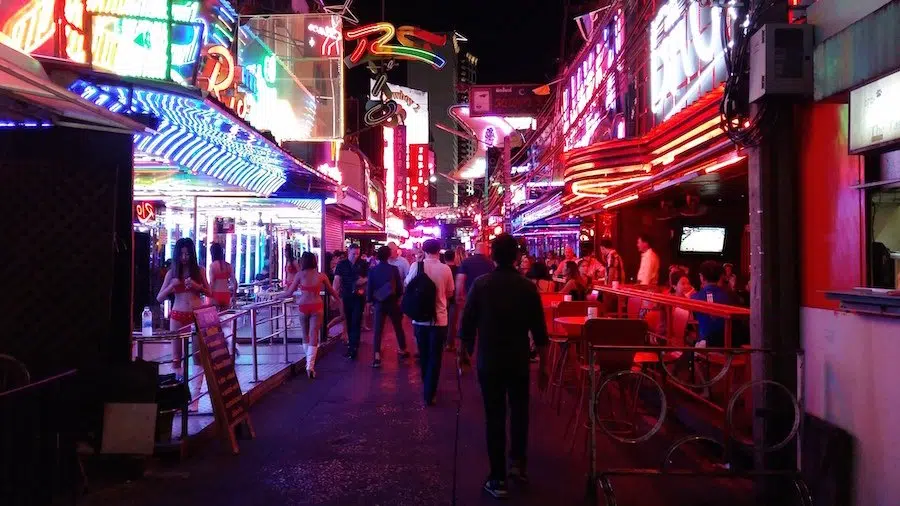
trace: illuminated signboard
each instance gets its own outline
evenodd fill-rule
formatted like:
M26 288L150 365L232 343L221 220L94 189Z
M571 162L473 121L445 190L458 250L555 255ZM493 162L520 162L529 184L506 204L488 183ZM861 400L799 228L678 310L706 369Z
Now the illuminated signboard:
M409 143L428 143L429 138L428 107L428 92L392 84L386 84L386 89L390 94L390 99L396 103L399 109L403 111L402 118L407 131L407 138ZM371 88L373 92L370 97L373 100L381 98L374 93L376 81L370 80Z
M442 47L447 44L447 36L436 34L411 26L402 26L396 29L391 23L381 22L346 30L345 41L356 41L356 47L345 60L348 67L352 67L368 61L377 60L403 60L430 64L437 69L443 68L446 62L442 57L431 51L434 47ZM389 43L394 39L396 34L398 45Z
M900 121L896 112L900 109L900 72L896 72L887 76L855 89L850 92L849 135L849 148L851 153L858 153L870 149L881 147L900 140Z
M718 6L702 6L698 1L680 0L671 0L662 6L650 25L650 38L651 108L657 121L664 121L717 86L726 79L725 47L728 43L727 36L722 29L723 17L727 17L727 26L732 27L738 12L733 8L724 9Z
M429 168L430 150L428 144L411 144L409 147L410 169L409 175L410 183L410 194L412 203L412 207L425 207L429 206L429 180L431 173Z
M229 49L220 45L214 45L205 49L205 62L198 80L198 84L215 98L231 109L240 117L245 118L248 113L248 107L244 98L245 93L238 91L238 87L240 76L236 77L236 71L234 58Z
M134 202L134 217L136 222L145 225L150 225L156 222L157 217L155 204L152 202Z
M170 13L167 0L88 0L86 6L83 0L34 0L22 2L15 1L0 3L0 36L6 43L27 53L65 58L124 76L174 81L180 84L188 84L193 80L206 26L199 18L200 2L193 0L172 0ZM90 14L91 26L85 27L85 13ZM90 41L86 40L86 33L90 33ZM58 37L57 26L62 27Z
M617 94L617 76L614 70L615 57L620 54L624 38L624 17L620 10L603 29L594 45L584 55L581 61L570 67L567 87L563 88L563 95L561 101L565 150L586 146L595 140L594 136L602 121L615 109Z
M389 162L385 163L385 174L387 201L390 207L404 207L409 208L411 204L407 174L411 169L412 158L407 156L411 144L428 144L429 140L428 105L428 96L427 92L393 84L389 85L391 101L396 104L399 119L401 117L404 125L386 129L385 136L389 135L386 130L394 131L404 130L402 139L397 136L392 136L391 140L385 144L385 157L389 151L394 154ZM371 83L374 89L376 83L373 79Z

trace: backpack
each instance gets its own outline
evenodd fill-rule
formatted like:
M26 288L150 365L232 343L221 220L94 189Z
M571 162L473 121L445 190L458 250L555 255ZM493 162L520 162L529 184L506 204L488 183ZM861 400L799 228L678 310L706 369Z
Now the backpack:
M418 262L417 272L415 277L408 283L402 302L402 311L415 322L433 322L436 318L436 310L437 288L434 282L426 275L424 267L424 262Z

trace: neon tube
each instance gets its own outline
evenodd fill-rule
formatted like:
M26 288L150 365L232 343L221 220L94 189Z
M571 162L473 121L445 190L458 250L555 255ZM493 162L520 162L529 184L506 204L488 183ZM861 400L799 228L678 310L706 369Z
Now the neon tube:
M632 194L632 195L613 201L603 205L603 209L608 209L622 204L636 200L640 197L636 194Z
M704 169L706 174L714 172L744 160L747 157L738 155L731 158L722 162L716 163Z

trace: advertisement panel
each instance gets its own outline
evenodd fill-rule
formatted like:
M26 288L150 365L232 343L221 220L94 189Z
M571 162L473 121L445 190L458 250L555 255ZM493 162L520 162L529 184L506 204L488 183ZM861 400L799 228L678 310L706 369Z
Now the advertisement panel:
M391 97L399 106L401 110L402 125L405 125L408 142L412 144L427 144L429 140L428 92L389 83L386 85L390 90ZM376 85L375 80L370 80L370 101L378 98L371 91Z
M426 207L430 205L429 198L429 187L431 172L429 165L431 159L429 146L426 144L410 144L409 149L410 170L409 174L410 196L412 203L412 207Z
M487 116L537 116L548 101L549 95L537 95L532 91L541 85L535 84L519 84L517 85L472 85L470 91L470 113L472 117Z
M859 153L867 150L885 146L893 142L900 141L900 120L897 113L900 102L900 72L896 72L853 90L850 92L849 135L849 148L851 153Z

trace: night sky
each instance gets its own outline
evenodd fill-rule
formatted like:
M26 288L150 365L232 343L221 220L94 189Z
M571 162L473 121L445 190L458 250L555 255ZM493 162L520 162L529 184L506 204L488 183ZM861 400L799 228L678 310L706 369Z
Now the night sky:
M559 50L563 11L562 0L385 0L386 21L398 26L413 25L429 31L440 32L456 30L470 40L465 48L479 58L478 83L545 83L553 79L558 70ZM355 0L351 9L363 24L381 21L381 0ZM570 20L568 30L576 29ZM338 3L332 0L328 4Z

